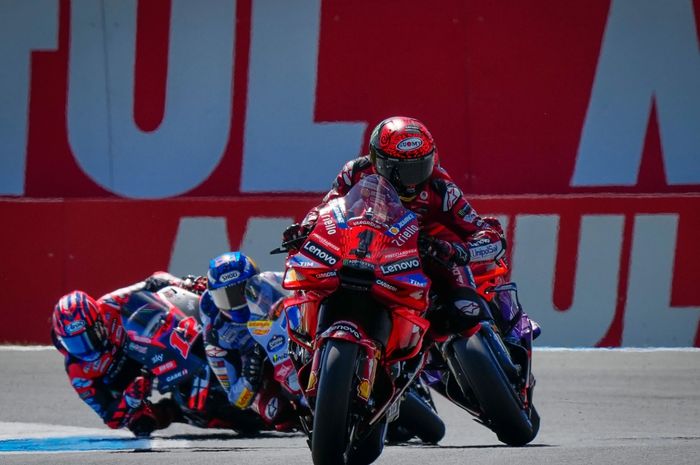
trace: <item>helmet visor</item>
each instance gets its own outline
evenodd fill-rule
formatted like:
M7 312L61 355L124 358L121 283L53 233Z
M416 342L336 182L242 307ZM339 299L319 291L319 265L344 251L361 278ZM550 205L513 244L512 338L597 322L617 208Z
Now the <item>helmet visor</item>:
M85 331L75 336L58 336L58 339L68 353L77 358L84 361L93 361L98 359L101 354L101 345L92 327Z
M208 290L217 308L221 310L226 310L239 308L245 306L247 303L245 294L246 280L238 283L227 286Z
M399 181L401 185L405 186L416 185L426 181L430 176L432 172L434 164L434 152L422 158L416 159L402 159L388 158L378 153L376 160L376 171L385 178L391 181Z

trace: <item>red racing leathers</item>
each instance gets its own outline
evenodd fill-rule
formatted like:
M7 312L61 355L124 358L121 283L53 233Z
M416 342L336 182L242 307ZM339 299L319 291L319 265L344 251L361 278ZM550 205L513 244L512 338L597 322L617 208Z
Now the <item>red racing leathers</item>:
M64 355L65 369L71 384L81 399L89 405L110 428L128 427L137 434L166 427L179 416L175 406L169 402L161 402L152 404L146 400L151 391L150 379L141 375L142 365L126 356L122 349L126 339L126 334L122 324L120 309L131 293L147 288L153 290L166 285L180 285L183 281L165 272L158 272L147 279L130 286L105 295L97 300L98 310L102 315L108 339L107 348L97 360L89 362L81 360L72 356L64 350L52 330L52 339L57 349Z
M443 168L436 165L427 181L416 187L415 194L409 198L401 197L404 206L416 214L423 233L429 236L449 242L460 252L466 252L470 263L494 260L504 255L506 243L497 221L490 218L488 222L482 219L463 196L462 192ZM446 318L439 318L433 322L433 329L459 331L471 327L486 315L483 302L475 292L473 277L468 266L443 266L436 262L427 260L425 264L426 271L432 279L434 288L449 301ZM343 196L361 179L376 172L368 156L364 156L346 163L334 182L332 188L324 198L322 204L309 211L301 225L310 230L317 221L320 207L333 199Z

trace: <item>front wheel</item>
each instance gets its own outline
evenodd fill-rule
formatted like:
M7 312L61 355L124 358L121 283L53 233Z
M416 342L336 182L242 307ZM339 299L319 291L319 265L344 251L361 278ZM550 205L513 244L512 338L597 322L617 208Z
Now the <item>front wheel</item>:
M465 375L473 392L491 427L501 441L512 446L522 446L532 441L538 433L539 427L539 416L534 407L524 408L517 393L488 345L481 334L477 333L467 339L460 339L453 343L454 354L459 367Z
M326 343L319 370L319 382L315 404L311 445L313 464L318 465L337 465L345 462L344 454L348 445L348 440L350 400L353 392L353 380L358 349L357 345L345 341L332 339Z

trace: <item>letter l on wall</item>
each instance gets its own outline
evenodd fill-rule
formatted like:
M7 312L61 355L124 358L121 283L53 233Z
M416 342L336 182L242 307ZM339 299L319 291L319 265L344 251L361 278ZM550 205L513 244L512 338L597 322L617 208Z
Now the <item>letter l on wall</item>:
M367 124L363 122L341 122L314 123L320 25L321 0L306 0L302 2L283 0L253 0L251 44L241 190L245 192L295 192L306 191L325 192L340 169L349 158L359 155L362 145L362 140Z

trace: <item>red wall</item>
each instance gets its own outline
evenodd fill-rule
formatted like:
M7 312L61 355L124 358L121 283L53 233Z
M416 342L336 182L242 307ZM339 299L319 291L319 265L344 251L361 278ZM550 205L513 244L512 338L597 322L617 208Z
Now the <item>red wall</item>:
M438 7L420 0L335 2L273 3L260 1L214 2L187 15L169 0L139 1L133 12L127 4L28 0L21 5L0 4L0 27L7 38L0 67L18 71L0 79L0 214L4 220L0 233L0 341L48 342L48 314L57 297L77 287L99 295L172 264L175 238L183 218L226 218L229 248L241 248L251 218L298 218L318 200L342 162L364 152L372 126L391 114L420 117L434 133L442 163L482 213L500 214L508 223L512 250L556 247L556 289L548 296L546 278L534 288L534 301L551 303L552 309L531 310L551 335L569 330L561 315L574 314L576 295L596 291L577 279L585 218L621 218L622 226L603 246L620 255L615 309L590 308L606 329L581 329L572 344L595 345L699 345L700 292L694 284L700 277L700 251L694 236L700 226L700 59L699 47L700 1L538 0L511 2L444 0ZM664 311L681 307L689 319L687 335L654 337L653 324L624 336L628 289L642 273L632 259L645 216L650 214L660 246L671 243L671 291L649 270L648 287L664 295ZM187 57L186 38L197 44L211 32L231 41L215 41L198 55L219 57L215 71L184 67L181 76L167 74ZM526 239L528 217L556 217L557 236L554 245ZM201 120L177 126L182 102L205 103ZM178 177L185 187L169 195L148 186L166 186ZM202 145L185 154L191 162L177 158L190 138L202 138ZM190 168L200 163L211 167L203 175ZM264 244L252 250L257 255L277 244ZM210 257L191 263L196 273ZM141 159L124 161L130 152L143 154ZM566 338L554 338L551 344L568 345ZM606 153L607 159L595 161L596 153ZM524 273L527 263L513 264ZM129 109L125 123L121 108ZM220 20L230 9L230 20Z

